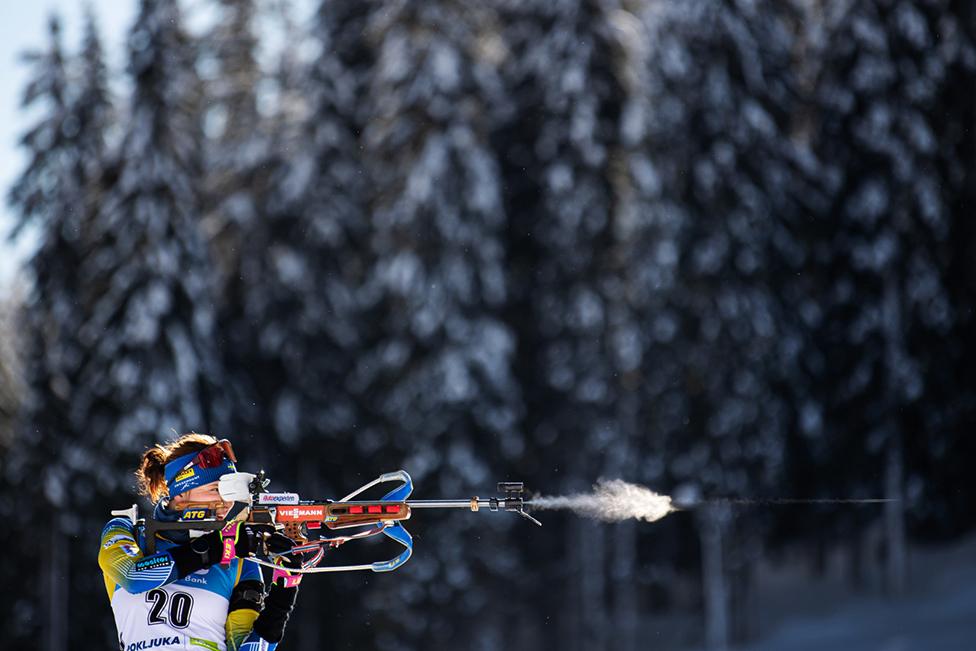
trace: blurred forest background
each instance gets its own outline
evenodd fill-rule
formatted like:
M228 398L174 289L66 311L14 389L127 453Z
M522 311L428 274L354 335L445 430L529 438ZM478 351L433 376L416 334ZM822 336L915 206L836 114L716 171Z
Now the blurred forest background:
M287 3L211 0L216 19L205 31L188 30L176 0L142 0L128 40L128 70L109 70L94 15L80 43L63 44L56 16L34 56L23 104L37 119L21 141L30 161L6 196L18 216L14 237L31 233L38 245L0 311L0 513L5 521L0 628L4 649L116 648L117 641L96 558L99 533L110 512L133 502L132 470L145 447L178 431L208 431L233 439L245 470L267 469L276 489L335 499L386 470L408 469L422 498L484 496L508 478L548 494L585 490L600 477L619 477L677 497L897 498L885 506L713 507L647 524L600 525L564 514L542 514L542 530L510 516L462 513L416 516L414 558L393 575L353 574L306 579L284 643L287 649L634 649L748 643L763 629L755 579L763 562L807 566L811 578L839 557L850 589L897 596L911 590L910 553L917 545L955 540L976 526L974 306L976 302L976 4L968 0L325 0L308 25L288 19ZM284 47L260 59L261 22L272 12L285 28Z

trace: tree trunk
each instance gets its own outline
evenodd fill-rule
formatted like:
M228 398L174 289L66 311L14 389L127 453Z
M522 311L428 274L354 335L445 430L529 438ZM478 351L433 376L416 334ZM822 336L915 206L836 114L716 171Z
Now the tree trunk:
M699 524L702 552L702 570L705 624L705 646L710 651L724 651L728 648L729 636L729 597L723 557L725 540L730 515L727 505L711 505L700 511Z
M827 573L827 555L828 557L827 541L820 535L818 535L814 546L813 569L813 576L818 579L824 578Z
M758 637L758 625L759 615L758 596L755 584L757 559L761 557L761 538L755 531L755 526L738 520L735 527L730 527L726 545L730 552L726 555L731 559L729 573L731 580L731 642L738 645L752 641Z
M68 556L65 552L60 524L60 517L55 513L49 528L50 542L47 552L45 567L46 601L46 620L44 624L44 650L49 651L63 651L67 649L68 596Z
M904 593L906 580L906 550L904 516L904 508L902 500L903 472L901 429L896 410L902 403L904 378L904 369L909 362L904 346L904 329L902 323L902 314L896 277L893 270L889 269L885 283L883 310L885 333L888 406L888 443L885 464L885 496L889 501L885 503L885 523L887 548L886 565L886 586L890 595L896 596Z
M580 585L578 610L580 614L581 633L577 641L583 651L601 651L606 648L608 634L605 604L606 592L604 566L605 568L605 541L603 526L587 520L579 519L578 524L579 537L578 554L579 581Z
M317 651L322 648L323 618L321 587L324 582L314 581L318 576L311 576L312 580L303 581L298 600L295 614L299 615L298 608L302 611L296 622L298 630L293 633L297 633L297 647L300 651ZM298 485L310 491L309 494L319 494L320 482L316 467L315 460L310 457L306 456L301 459L298 469ZM288 634L286 628L286 639Z
M614 630L613 649L620 651L634 651L638 648L637 639L638 611L638 594L635 575L637 563L637 527L633 521L626 521L616 526L614 541L614 559L613 576L614 610L613 614Z
M632 520L627 520L611 528L613 537L612 562L613 623L612 646L615 651L635 651L638 647L637 637L639 604L636 573L637 567L637 524ZM611 476L629 479L633 477L637 468L638 453L635 449L638 438L638 415L640 404L636 391L632 387L622 386L618 417L622 429L611 465Z
M885 475L885 498L891 501L885 503L885 523L887 548L886 561L886 585L889 595L896 596L904 594L906 585L906 574L907 561L902 488L903 482L903 469L899 436L893 436L888 448Z
M864 540L865 536L862 532L858 531L852 534L848 542L848 559L849 563L848 572L848 578L851 588L856 592L863 592L865 587L864 556L863 557Z

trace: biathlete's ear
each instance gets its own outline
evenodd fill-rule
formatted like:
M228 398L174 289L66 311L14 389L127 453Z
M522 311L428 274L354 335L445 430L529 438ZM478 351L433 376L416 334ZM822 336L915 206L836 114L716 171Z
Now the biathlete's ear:
M223 475L219 478L218 490L222 500L249 503L251 502L250 484L256 476L252 473L236 472Z

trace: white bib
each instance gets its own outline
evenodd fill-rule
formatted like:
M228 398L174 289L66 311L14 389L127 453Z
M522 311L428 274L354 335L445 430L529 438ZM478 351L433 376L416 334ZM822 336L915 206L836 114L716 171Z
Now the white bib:
M225 638L225 625L228 611L230 590L236 577L238 558L227 568L214 567L196 572L173 583L137 595L118 587L112 596L111 604L123 651L161 650L226 651Z

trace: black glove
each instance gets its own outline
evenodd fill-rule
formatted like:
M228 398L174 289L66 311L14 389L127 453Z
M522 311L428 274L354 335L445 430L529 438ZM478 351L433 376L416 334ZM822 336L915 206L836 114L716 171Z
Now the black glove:
M277 643L281 641L289 617L293 609L297 596L298 586L286 588L273 583L264 601L264 607L253 625L253 631L268 642Z
M265 537L266 550L270 554L284 554L291 551L296 544L293 540L280 532L274 531ZM290 560L298 557L289 554L281 558ZM298 560L298 565L292 565L292 567L296 567L300 566L300 560Z
M276 532L270 535L266 540L267 550L271 553L283 555L277 557L277 564L281 565L281 570L275 570L272 576L272 584L264 602L264 607L253 625L253 630L266 641L274 643L280 642L297 597L298 585L301 575L288 575L287 570L301 568L302 564L301 555L287 554L296 544L288 537Z
M188 543L174 547L168 551L173 557L176 564L179 577L182 578L199 570L207 568L219 562L223 555L223 542L225 537L234 541L233 557L244 558L261 550L262 542L262 536L251 527L240 522L231 524L222 531L214 531L194 539Z

